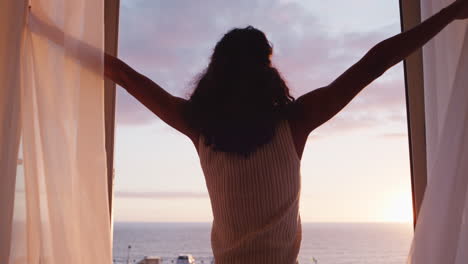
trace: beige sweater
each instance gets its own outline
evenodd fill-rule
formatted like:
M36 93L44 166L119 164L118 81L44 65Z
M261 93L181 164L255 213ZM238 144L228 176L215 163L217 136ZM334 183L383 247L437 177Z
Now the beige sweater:
M300 161L295 148L288 122L284 120L279 123L272 141L258 149L246 159L235 154L215 151L205 145L202 136L199 143L199 155L211 201L212 209L214 218L211 235L211 242L216 264L254 264L271 263L291 264L296 263L301 241L301 224L299 212L300 182Z

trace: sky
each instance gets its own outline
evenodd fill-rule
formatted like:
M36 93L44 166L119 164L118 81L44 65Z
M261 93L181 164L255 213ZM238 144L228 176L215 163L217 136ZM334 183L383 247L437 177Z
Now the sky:
M229 29L251 25L263 30L274 46L273 62L286 81L292 93L296 97L328 84L364 55L372 46L400 31L398 1L370 0L296 1L292 0L180 1L148 0L121 0L119 42L119 57L137 70L146 75L172 94L186 98L191 94L195 77L206 67L215 44ZM408 222L412 220L410 174L403 75L403 66L399 64L387 72L358 95L345 109L326 124L312 132L306 145L301 165L302 186L300 210L302 222ZM163 222L211 222L212 214L206 187L196 151L190 140L161 121L122 89L118 88L117 97L115 167L114 221Z

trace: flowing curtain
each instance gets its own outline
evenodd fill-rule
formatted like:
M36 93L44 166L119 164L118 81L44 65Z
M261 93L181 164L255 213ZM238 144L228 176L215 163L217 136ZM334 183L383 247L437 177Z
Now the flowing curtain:
M0 149L0 258L0 263L7 263L11 245L13 224L12 218L15 193L16 174L20 129L20 91L19 87L20 83L20 69L21 39L24 23L24 12L26 7L24 2L20 1L0 1Z
M0 117L2 122L0 126L1 167L0 190L1 195L0 220L1 241L0 250L0 263L39 263L52 264L111 263L111 230L107 189L106 160L104 130L104 90L103 67L104 23L104 9L103 0L30 0L28 5L24 0L2 0L0 43ZM22 163L17 161L18 147L21 134Z
M426 119L426 132L428 183L417 224L411 252L409 258L409 263L416 264L468 264L468 29L466 21L456 21L450 25L423 48ZM422 19L425 19L451 3L449 0L421 0Z

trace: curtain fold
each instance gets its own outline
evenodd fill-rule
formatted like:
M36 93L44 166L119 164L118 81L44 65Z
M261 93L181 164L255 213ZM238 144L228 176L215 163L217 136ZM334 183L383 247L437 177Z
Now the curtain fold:
M26 6L24 1L0 1L0 149L0 254L0 263L8 263L12 236L12 221L14 204L19 142L20 134L20 68L21 43L24 26L24 15Z
M19 134L22 133L22 150L24 162L18 170L9 169L9 186L5 177L1 178L0 192L9 191L9 200L1 201L9 206L0 208L0 221L12 222L11 228L0 226L1 234L0 263L41 263L52 264L111 263L111 229L108 202L104 122L104 88L103 65L104 29L104 0L31 0L29 8L24 8L26 1L4 0L2 13L12 14L0 20L10 23L17 20L14 16L19 12L25 16L25 23L19 24L4 35L0 47L7 54L11 54L8 61L0 60L0 70L9 69L8 76L0 75L2 90L0 101L0 117L11 121L14 126L5 130L5 126L0 125L2 154L7 149L9 161L0 160L1 165L8 163L16 169ZM11 183L17 181L16 192L12 193ZM18 43L11 42L19 31L20 35ZM21 12L15 9L20 2L23 8ZM3 232L9 232L11 237L3 237ZM11 85L4 85L8 79ZM21 80L18 85L14 80ZM16 104L9 100L17 100Z
M408 262L412 264L433 264L438 263L458 264L467 263L468 259L468 29L466 21L456 21L450 25L426 45L423 50L426 117L426 134L428 181L420 213ZM427 18L452 2L444 0L421 0L422 19Z

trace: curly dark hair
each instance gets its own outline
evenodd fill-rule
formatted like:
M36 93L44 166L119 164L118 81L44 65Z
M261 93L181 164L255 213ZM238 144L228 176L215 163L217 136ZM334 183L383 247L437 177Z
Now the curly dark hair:
M251 26L244 28L235 28L226 33L216 45L209 64L205 71L200 74L195 82L195 88L187 104L186 118L190 125L200 132L200 136L204 136L206 144L219 151L236 153L246 156L271 140L274 134L278 121L285 118L294 99L290 94L287 85L277 70L272 66L270 58L273 51L272 47L263 32Z

